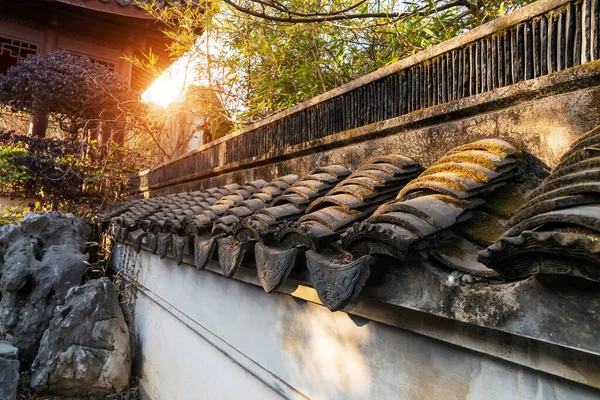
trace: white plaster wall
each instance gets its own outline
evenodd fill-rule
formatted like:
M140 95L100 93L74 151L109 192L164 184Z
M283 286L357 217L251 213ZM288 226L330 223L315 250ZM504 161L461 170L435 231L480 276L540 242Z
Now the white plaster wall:
M185 264L178 266L170 259L162 260L144 251L133 257L137 266L138 280L144 287L138 298L135 317L137 334L141 343L142 369L142 385L153 399L231 398L258 399L275 397L276 393L264 388L268 385L289 398L344 399L598 399L600 395L596 390L421 335L340 312L332 313L322 306L279 293L267 294L260 288L208 271L199 271ZM123 253L116 252L117 261Z
M135 329L141 336L138 349L142 355L142 363L141 376L143 388L148 396L154 399L266 399L281 399L279 395L253 376L200 336L191 328L182 323L175 317L148 297L141 295L137 300Z

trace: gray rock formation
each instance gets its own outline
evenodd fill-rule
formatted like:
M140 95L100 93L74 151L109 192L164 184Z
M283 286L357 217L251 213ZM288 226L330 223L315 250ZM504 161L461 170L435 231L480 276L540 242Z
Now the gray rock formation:
M115 285L107 278L90 281L84 285L70 289L63 305L58 306L54 311L48 330L44 333L37 356L32 367L31 385L34 390L43 391L47 390L55 394L67 396L77 396L100 395L122 391L128 386L130 374L130 355L129 332L119 304Z
M17 387L19 379L19 368L20 364L17 359L18 353L18 349L7 342L0 341L0 399L5 400L12 400L16 399L17 391Z
M88 261L88 256L84 251L91 234L91 228L82 220L69 214L50 213L32 214L27 215L19 225L8 225L0 228L0 339L7 340L20 349L20 361L30 365L37 353L37 347L54 309L64 298L69 288L80 284L86 267L84 261Z

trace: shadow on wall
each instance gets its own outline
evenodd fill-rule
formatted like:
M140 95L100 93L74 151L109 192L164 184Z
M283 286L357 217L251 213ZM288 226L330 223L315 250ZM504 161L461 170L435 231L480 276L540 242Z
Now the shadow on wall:
M275 327L286 366L287 382L304 395L312 399L447 399L491 399L496 400L518 398L541 399L594 398L598 395L594 389L582 385L567 384L559 378L432 339L407 331L350 316L342 312L329 313L325 308L310 303L300 304L290 301L281 311Z

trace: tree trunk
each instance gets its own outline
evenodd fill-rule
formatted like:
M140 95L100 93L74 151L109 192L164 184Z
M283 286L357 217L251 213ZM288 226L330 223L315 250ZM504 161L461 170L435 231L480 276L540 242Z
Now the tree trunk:
M29 129L29 134L33 137L39 138L43 138L46 136L46 132L48 124L48 118L47 113L43 112L38 112L32 116Z

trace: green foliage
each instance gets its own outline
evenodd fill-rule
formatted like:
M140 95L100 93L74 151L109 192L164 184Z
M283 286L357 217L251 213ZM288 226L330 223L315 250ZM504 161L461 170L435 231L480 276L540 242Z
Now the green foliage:
M121 147L112 145L100 145L95 142L85 143L69 140L60 140L49 138L34 138L9 132L5 133L0 131L0 196L24 199L38 199L39 205L34 205L32 209L58 209L68 212L75 212L84 217L97 209L117 200L127 192L129 177L138 171L138 162L136 154ZM13 217L16 209L5 210L4 218Z
M18 143L15 147L9 146L0 146L0 194L5 195L18 191L20 186L23 186L33 179L27 168L19 164L18 160L27 155L27 150Z
M138 96L121 77L88 59L72 55L65 51L60 51L42 56L33 56L21 61L4 75L0 75L0 112L3 125L16 128L21 133L27 127L9 123L8 119L39 113L49 113L51 122L58 122L62 131L56 138L36 138L20 135L0 127L0 196L21 199L35 199L41 204L30 208L36 211L49 209L75 213L84 217L107 204L118 200L128 192L129 177L148 165L147 161L155 155L157 147L151 144L157 141L154 135L160 122L152 118L149 108L140 101ZM0 221L16 220L26 207L0 209ZM124 140L113 140L117 136Z
M189 53L197 66L199 79L209 84L239 123L247 123L291 106L446 40L522 6L533 0L471 0L457 1L435 0L368 0L352 3L347 0L291 0L266 2L258 0L224 0L220 2L208 2L199 10L193 7L175 6L168 8L146 3L145 8L168 26L166 32L173 41L172 52L179 56L189 49ZM201 41L196 34L202 28L204 32Z

